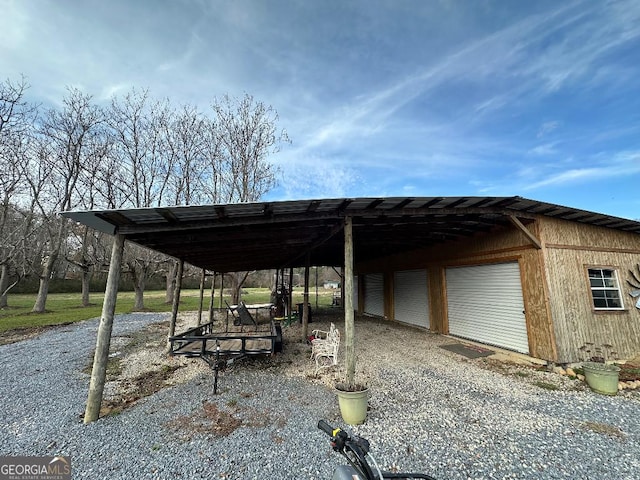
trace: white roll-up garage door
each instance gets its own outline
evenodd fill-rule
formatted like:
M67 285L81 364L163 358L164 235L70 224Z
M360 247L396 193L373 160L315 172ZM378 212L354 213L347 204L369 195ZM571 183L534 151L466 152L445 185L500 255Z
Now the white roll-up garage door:
M384 276L381 274L368 274L364 276L364 313L384 317Z
M519 266L517 262L504 263L465 267L446 268L446 281L447 303L450 334L524 353L529 353L527 333Z
M429 319L429 304L428 295L427 270L411 270L409 271L400 271L394 273L394 315L396 320L422 327L429 328L430 324Z

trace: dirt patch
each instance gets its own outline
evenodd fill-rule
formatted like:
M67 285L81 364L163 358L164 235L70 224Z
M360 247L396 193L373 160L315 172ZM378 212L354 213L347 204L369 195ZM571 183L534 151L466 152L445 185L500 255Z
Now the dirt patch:
M271 425L281 428L286 424L286 419L281 415L275 414L269 410L258 410L248 407L240 406L231 399L224 408L212 402L203 402L202 408L187 416L179 417L167 423L168 427L179 433L183 440L187 441L193 438L195 434L207 434L219 437L224 437L229 435L239 428L264 428ZM278 435L273 435L274 442L278 443Z
M6 331L0 334L0 345L5 345L19 342L25 340L31 339L36 337L50 329L64 326L71 325L71 322L68 322L60 324L47 326L36 327L20 328Z
M168 382L176 371L184 365L163 365L159 370L152 370L132 379L127 379L122 382L121 386L120 394L104 401L101 410L101 415L116 414L133 405L140 399L151 395L161 390L169 385Z
M589 421L581 424L580 428L584 430L589 431L621 440L626 440L626 436L624 432L619 428L608 424L597 422L593 422Z
M195 433L206 434L212 434L219 437L228 436L234 431L242 425L242 420L238 418L235 410L227 410L219 408L215 403L208 402L204 402L202 409L189 416L183 416L171 421L167 424L169 427L182 433L183 440L189 440Z

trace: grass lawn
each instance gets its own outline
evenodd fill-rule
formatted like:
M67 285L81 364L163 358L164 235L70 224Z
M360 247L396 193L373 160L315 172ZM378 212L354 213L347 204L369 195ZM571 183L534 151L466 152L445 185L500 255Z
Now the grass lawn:
M80 321L101 316L103 293L92 293L90 298L92 305L88 307L81 307L81 294L65 294L49 294L46 307L48 312L42 314L30 313L35 301L36 294L24 294L8 295L9 309L0 310L0 333L20 329L28 329ZM144 295L145 305L145 311L156 312L169 312L172 308L171 304L165 304L165 290L160 291L146 291ZM245 288L243 292L242 299L248 304L269 302L271 291L267 288ZM190 311L197 310L199 305L199 290L182 290L181 295L180 311ZM134 292L119 292L117 300L116 313L120 314L133 312ZM332 301L332 290L319 289L318 306L325 306L330 305ZM293 304L302 302L302 289L294 289ZM208 311L210 291L205 291L203 310ZM310 295L310 302L313 309L315 305L315 290L311 290ZM219 307L220 297L218 291L215 297L215 308ZM230 302L230 297L225 295L223 299Z

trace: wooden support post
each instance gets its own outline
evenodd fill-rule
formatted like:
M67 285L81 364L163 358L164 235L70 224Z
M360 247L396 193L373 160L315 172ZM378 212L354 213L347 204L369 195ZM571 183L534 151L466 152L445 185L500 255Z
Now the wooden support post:
M340 304L344 309L345 301L345 289L346 287L344 281L345 277L344 272L344 268L341 268L339 273L340 279L340 289L341 289L340 293L341 297L340 300ZM353 287L353 282L352 285Z
M287 307L289 324L291 324L292 311L293 301L293 268L289 268L289 280L287 300ZM283 276L284 274L284 269L283 271Z
M356 367L355 354L355 343L354 338L355 332L353 298L353 238L352 217L345 217L344 228L344 293L345 333L345 352L346 374L346 384L350 387L354 386L355 382L355 371Z
M224 304L223 300L224 282L224 273L221 272L220 275L220 308L222 309Z
M214 272L212 276L211 287L211 291L209 307L209 322L213 321L214 304L215 298L214 300L215 294L215 284L216 272Z
M84 418L84 423L89 423L98 419L99 417L105 382L111 335L115 311L121 265L125 239L124 235L116 234L114 238L108 276L103 304L101 319L99 326L88 397Z
M318 309L318 268L319 267L315 266L315 303L316 313Z
M204 294L204 290L206 275L206 270L203 268L201 272L200 290L199 295L199 304L198 317L197 326L201 326L203 307Z
M304 341L307 339L308 335L309 309L309 260L310 262L309 255L307 255L305 268L304 273L304 282L303 305L302 328L302 340Z
M179 305L184 265L184 261L179 259L178 263L178 267L176 276L176 280L172 310L172 316L170 321L169 338L175 336L175 330ZM170 342L169 347L170 349Z

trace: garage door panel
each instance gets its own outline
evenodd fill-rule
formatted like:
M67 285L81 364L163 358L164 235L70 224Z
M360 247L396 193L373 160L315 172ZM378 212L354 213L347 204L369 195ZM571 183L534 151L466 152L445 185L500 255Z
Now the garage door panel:
M477 266L448 268L446 272L449 332L454 335L528 354L528 339L525 320L519 266L517 262Z
M427 274L427 270L411 270L407 271L394 272L394 315L396 320L407 323L427 328L430 326L429 315L429 307Z
M364 313L377 316L384 317L384 277L382 273L377 274L368 274L364 276Z

